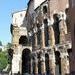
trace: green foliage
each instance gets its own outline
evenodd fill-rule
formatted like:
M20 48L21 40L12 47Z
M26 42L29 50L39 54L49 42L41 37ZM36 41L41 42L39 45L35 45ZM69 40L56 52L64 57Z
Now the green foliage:
M4 67L5 69L8 63L8 61L7 54L4 52L0 52L0 71L4 69Z
M8 49L8 62L10 65L13 57L13 51L10 47L10 49Z

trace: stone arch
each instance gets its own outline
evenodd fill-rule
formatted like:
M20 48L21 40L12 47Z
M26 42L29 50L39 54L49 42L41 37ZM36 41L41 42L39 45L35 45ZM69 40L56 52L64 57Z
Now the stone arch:
M22 75L24 75L26 73L30 74L31 72L31 51L27 48L25 48L22 52Z
M56 70L56 75L61 75L61 63L60 52L59 51L55 51L55 58Z
M28 40L27 36L21 36L19 39L19 44L24 45L22 46L26 46L28 44Z
M45 60L46 70L46 74L49 75L50 74L49 63L49 54L47 52L45 55Z
M60 35L59 26L59 16L56 12L53 16L54 22L53 26L55 37L55 44L59 44Z

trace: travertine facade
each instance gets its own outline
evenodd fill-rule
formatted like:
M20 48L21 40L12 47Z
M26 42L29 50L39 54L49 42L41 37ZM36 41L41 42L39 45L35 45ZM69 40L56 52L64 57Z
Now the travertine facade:
M75 0L69 0L69 5L70 5L69 9L69 13L70 17L69 15L70 19L71 30L72 42L72 50L70 54L70 59L71 61L70 65L71 69L70 67L71 73L71 75L75 75Z
M14 22L18 24L13 24L13 40L12 40L14 52L12 63L12 70L13 73L17 73L19 72L23 75L27 73L31 75L49 75L69 75L69 68L70 70L69 62L69 58L68 50L71 49L71 44L70 29L69 24L67 22L68 17L66 9L67 10L69 6L68 0L36 0L30 0L28 4L28 6L26 14L23 19L24 20L21 20L26 28L24 28L28 31L25 31L20 34L21 29L20 31L19 29L21 28L22 23L20 22L19 21L21 18L21 16L19 20L18 20L17 19L18 23L15 21L17 16L15 18ZM18 59L17 62L17 68L15 68L19 71L16 71L13 67L15 66L14 63L15 61L16 63L16 59ZM20 37L23 34L28 37L28 43L27 43L27 39L25 36L21 41ZM26 42L29 46L27 48L26 44ZM23 42L24 40L25 42ZM32 46L32 50L31 48Z
M11 29L12 33L12 45L13 53L12 66L12 73L13 75L18 73L22 74L22 70L23 64L22 66L23 60L22 62L23 57L23 53L25 50L25 49L30 51L31 53L32 49L30 45L29 47L28 40L28 35L26 25L26 21L25 17L26 11L24 10L25 11L21 11L13 13L12 17L13 17L12 23L11 27L12 25L12 31ZM28 58L28 57L27 56L27 58Z

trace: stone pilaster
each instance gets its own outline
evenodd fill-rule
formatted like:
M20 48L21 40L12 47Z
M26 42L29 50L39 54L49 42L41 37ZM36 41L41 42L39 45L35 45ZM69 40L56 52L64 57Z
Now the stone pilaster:
M45 46L45 38L44 27L44 23L41 28L41 48L44 48Z
M38 59L35 59L34 62L34 75L38 75Z
M20 70L20 74L22 74L22 60L20 60L20 65L19 63L20 68L19 66Z
M34 75L38 75L38 62L37 53L33 53L33 59L34 57L33 62L33 73Z
M59 20L60 19L59 25L60 35L60 44L61 44L65 43L66 39L65 35L67 34L67 28L66 23L64 17L65 19L65 15L62 13L59 14L60 16ZM63 16L62 17L62 15L63 15Z
M13 32L12 41L13 45L16 45L14 44L19 45L19 27L18 26L14 26L13 28Z
M46 75L46 71L45 62L45 58L44 54L42 55L41 56L41 60L40 58L41 62L41 75Z
M50 46L53 47L55 46L55 40L54 31L52 26L49 26L48 30L49 32L49 38Z
M37 27L36 27L33 29L34 33L34 47L37 47Z
M31 58L31 68L30 66L31 70L30 74L32 75L33 73L33 60Z
M34 33L35 43L34 44L36 48L37 46L37 35L38 34Z
M67 57L67 54L65 53L61 53L61 75L68 75L70 71L68 70L70 69L69 65L69 61Z
M51 75L55 75L55 56L53 54L49 54L49 66Z

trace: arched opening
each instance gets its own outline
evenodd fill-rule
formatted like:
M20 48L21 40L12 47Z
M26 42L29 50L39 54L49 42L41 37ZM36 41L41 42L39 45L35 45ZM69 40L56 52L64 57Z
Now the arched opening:
M49 44L48 40L49 41L48 27L48 23L47 19L44 19L44 24L45 30L44 28L45 36L45 46L48 46Z
M8 48L8 63L11 64L12 62L14 50L10 48L9 50Z
M40 48L41 42L41 31L40 26L41 25L37 24L37 30L38 28L37 37L37 43Z
M31 72L31 51L28 49L24 49L22 53L22 75L26 74L26 73L30 74Z
M60 52L59 51L55 51L55 57L56 63L55 61L56 65L56 75L61 75L61 63Z
M54 20L53 29L54 29L55 39L55 44L59 44L59 38L60 40L59 36L60 37L59 24L59 19L58 14L54 14L53 16Z
M47 6L43 6L43 13L46 14L47 12Z
M41 60L40 62L41 57L40 56L40 52L38 55L38 75L41 75Z
M28 38L25 36L21 36L19 40L19 44L24 45L22 46L27 46L28 44Z
M45 56L45 60L46 70L46 75L49 75L50 74L49 65L49 56L46 52Z

